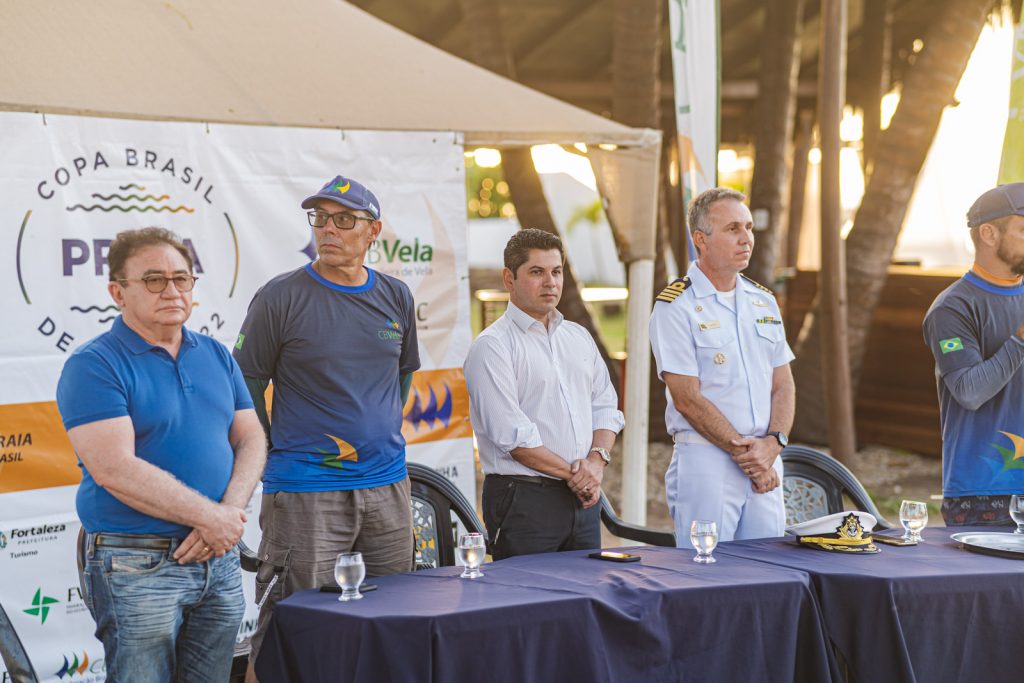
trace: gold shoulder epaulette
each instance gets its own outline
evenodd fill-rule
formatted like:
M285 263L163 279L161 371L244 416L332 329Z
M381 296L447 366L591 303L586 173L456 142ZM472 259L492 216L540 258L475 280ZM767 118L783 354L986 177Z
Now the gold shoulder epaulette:
M741 277L742 277L749 282L759 289L773 295L774 297L774 292L770 289L748 277L740 273Z
M660 294L656 297L656 301L671 303L692 284L688 277L683 277L674 281L665 287Z

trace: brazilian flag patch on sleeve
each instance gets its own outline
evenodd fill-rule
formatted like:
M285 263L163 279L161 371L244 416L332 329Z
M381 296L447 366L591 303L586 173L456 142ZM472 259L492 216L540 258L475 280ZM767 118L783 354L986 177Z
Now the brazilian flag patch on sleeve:
M958 337L942 340L938 343L943 354L946 354L954 351L963 350L964 348L960 338Z

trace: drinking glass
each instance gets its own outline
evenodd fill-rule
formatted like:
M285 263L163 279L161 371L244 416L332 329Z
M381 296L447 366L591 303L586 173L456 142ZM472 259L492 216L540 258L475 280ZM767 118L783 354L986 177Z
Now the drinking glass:
M718 535L716 522L707 520L694 520L691 524L690 535L691 543L697 551L697 555L693 558L693 562L708 564L718 561L711 555L717 545L718 539Z
M365 577L366 571L361 552L343 552L338 555L335 566L335 580L342 589L342 593L337 600L344 601L362 599L362 595L358 589Z
M481 533L471 532L460 535L458 549L458 558L465 568L460 577L465 578L477 578L483 576L483 572L479 568L483 561L486 553L485 540Z
M1024 534L1024 494L1011 495L1009 507L1009 513L1011 517L1018 527L1014 532L1016 534Z
M915 543L920 542L922 539L920 532L927 525L928 519L928 511L926 503L918 501L903 500L900 507L900 521L905 530L903 540Z

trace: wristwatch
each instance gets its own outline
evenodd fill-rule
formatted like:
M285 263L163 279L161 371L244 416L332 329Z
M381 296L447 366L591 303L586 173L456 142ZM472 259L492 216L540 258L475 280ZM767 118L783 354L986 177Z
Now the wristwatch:
M609 451L605 448L597 446L595 446L590 449L590 452L597 452L604 462L606 466L610 464L611 460Z
M774 432L769 432L765 435L774 437L782 448L785 448L789 442L788 437L785 432L779 431L772 431Z

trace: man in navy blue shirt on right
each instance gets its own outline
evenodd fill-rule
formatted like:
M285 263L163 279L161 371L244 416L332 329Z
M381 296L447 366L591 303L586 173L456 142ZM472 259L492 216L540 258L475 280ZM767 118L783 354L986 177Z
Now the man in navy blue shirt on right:
M338 175L301 203L315 236L318 258L312 263L271 279L254 297L233 351L272 443L265 473L260 523L263 535L258 555L263 562L256 576L256 598L262 607L249 661L255 662L275 602L296 591L334 584L334 563L339 552L361 551L369 577L413 570L414 556L410 488L405 459L402 411L414 371L419 368L414 302L409 288L402 281L364 266L367 251L382 229L381 206L374 193L355 180ZM268 420L263 398L268 382L273 382L272 419Z
M968 210L968 227L977 252L972 269L938 296L924 317L924 338L935 358L943 443L943 517L947 526L1012 526L1008 510L1010 495L1024 492L1024 342L1024 183L1012 183L984 192Z

